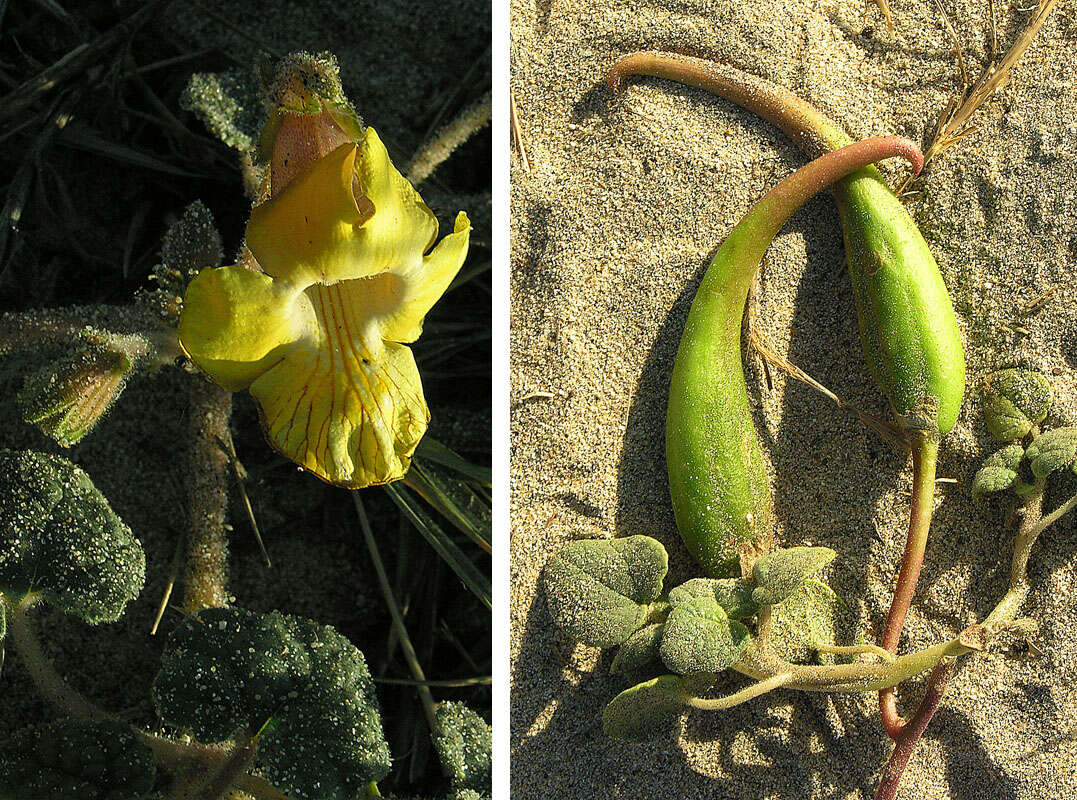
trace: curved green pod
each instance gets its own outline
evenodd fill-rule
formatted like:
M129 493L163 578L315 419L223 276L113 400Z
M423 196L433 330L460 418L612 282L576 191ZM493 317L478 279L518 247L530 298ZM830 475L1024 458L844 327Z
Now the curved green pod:
M958 416L964 389L965 369L959 329L949 296L935 260L914 221L874 166L867 166L838 182L833 188L840 212L865 358L878 384L886 395L901 426L918 438L933 438L952 430ZM659 53L638 53L621 58L608 73L611 87L615 90L626 75L639 74L665 78L709 91L747 109L778 126L811 157L845 146L852 141L840 126L789 91L730 67L684 56Z
M704 277L691 307L673 370L667 415L666 454L672 499L678 528L690 552L713 578L737 572L742 559L762 555L770 545L772 506L768 480L759 440L753 424L741 359L741 322L749 289L768 245L789 216L809 198L865 164L894 155L906 156L918 171L923 156L911 141L895 137L880 137L853 144L816 159L771 189L742 219L720 247Z

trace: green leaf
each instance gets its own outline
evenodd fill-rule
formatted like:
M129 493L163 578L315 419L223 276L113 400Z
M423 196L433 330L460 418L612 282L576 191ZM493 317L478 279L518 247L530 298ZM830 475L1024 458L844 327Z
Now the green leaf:
M623 643L647 621L651 604L658 598L668 567L668 556L663 546L655 539L639 535L609 540L597 539L576 541L566 544L545 567L544 580L547 603L552 615L567 636L576 641L596 647L609 647Z
M737 660L751 639L744 624L729 619L722 607L713 597L704 596L690 599L673 607L665 624L660 650L661 659L671 671L680 675L713 674L721 672Z
M491 791L491 763L492 741L491 728L480 715L461 703L448 701L439 703L435 708L435 725L432 740L441 762L447 771L454 788Z
M1033 440L1025 452L1033 473L1039 479L1054 471L1071 465L1077 455L1077 427L1064 427L1050 430Z
M1019 443L1012 443L989 456L975 475L972 484L973 495L978 497L988 493L1000 492L1016 486L1020 480L1017 470L1025 454L1024 448Z
M214 136L227 145L243 152L250 150L257 139L262 108L257 81L249 71L231 71L219 73L196 73L191 76L180 100L180 105L198 115Z
M610 673L630 676L644 674L653 670L662 671L661 660L659 650L664 630L664 623L659 622L646 625L631 635L620 647L610 667Z
M152 689L153 701L163 722L193 734L196 740L205 744L228 741L238 729L259 731L258 760L266 779L296 800L351 800L370 782L380 780L389 772L391 758L382 726L374 682L363 654L335 629L310 620L272 612L267 615L234 607L206 609L182 621L171 635Z
M0 591L15 599L37 591L53 606L93 624L117 621L127 604L141 593L145 573L145 553L127 525L120 519L86 473L64 458L41 453L0 450Z
M1033 426L1043 421L1054 400L1048 379L1040 373L1021 369L1005 369L996 372L985 379L983 391L983 408L986 425L993 436L1000 441L1014 441L1027 435Z
M717 601L730 619L742 619L753 616L758 610L759 606L751 599L754 586L752 581L742 578L713 579L709 578L694 578L669 592L669 602L675 606L697 597L710 597Z
M686 702L690 695L685 686L685 679L674 675L664 675L632 687L622 692L607 705L602 714L603 730L609 737L638 741L647 741L669 731L676 720L685 709Z
M82 722L66 720L20 729L0 749L0 798L18 798L24 800L147 800L157 781L157 768L151 750L135 737L128 726L117 722Z
M807 580L790 597L773 607L771 619L771 645L778 656L794 663L814 663L818 661L817 646L852 643L852 633L855 629L856 619L846 604L825 584L816 580Z
M756 561L753 568L753 576L757 585L751 598L760 605L779 603L792 594L806 578L831 562L836 556L835 550L824 547L795 547L774 551Z

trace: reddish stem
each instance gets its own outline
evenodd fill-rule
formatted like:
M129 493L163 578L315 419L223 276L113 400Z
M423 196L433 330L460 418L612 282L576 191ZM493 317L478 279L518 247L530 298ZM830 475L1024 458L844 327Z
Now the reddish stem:
M898 788L906 767L918 742L941 702L947 683L954 673L956 666L956 660L947 658L940 662L931 673L926 693L916 712L901 729L895 739L895 745L876 794L875 800L895 800Z
M778 183L752 207L723 244L722 249L737 245L739 235L750 237L751 245L741 256L746 259L758 249L759 258L788 218L811 197L860 168L890 157L900 156L909 161L915 176L923 166L923 154L915 143L905 137L893 136L880 136L865 139L819 156Z
M809 155L813 157L849 144L852 140L839 125L793 93L777 85L726 65L677 54L654 52L639 52L620 58L608 72L608 84L615 93L619 90L625 77L631 75L645 75L667 79L708 91L754 113L778 127Z
M909 527L903 559L896 584L893 599L883 631L881 646L892 653L896 652L905 620L912 602L922 565L932 517L938 441L935 437L923 437L912 443L914 467L913 488ZM892 687L879 692L880 715L883 725L891 739L897 739L906 724L898 712L895 694Z

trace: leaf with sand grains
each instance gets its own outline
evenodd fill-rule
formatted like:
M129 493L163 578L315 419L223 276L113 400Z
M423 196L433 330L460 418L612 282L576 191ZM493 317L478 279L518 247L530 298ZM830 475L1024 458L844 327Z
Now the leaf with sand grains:
M567 544L547 563L544 579L548 607L552 615L566 635L576 641L596 647L610 647L623 643L648 620L652 604L659 596L668 567L668 556L663 546L653 538L638 535L617 539L578 540Z
M719 604L730 619L742 619L755 615L759 607L752 599L754 584L749 580L742 578L714 579L705 578L694 578L671 590L669 594L669 601L674 607L697 597L711 597Z
M674 675L665 675L636 685L622 692L607 705L602 714L603 729L606 735L615 738L638 741L648 741L670 730L674 722L685 709L689 695L685 679Z
M1025 484L1021 481L1017 470L1026 452L1020 444L1013 443L999 450L988 457L975 475L972 482L972 489L974 497L980 497L986 494L1000 492L1014 487L1018 492Z
M1052 392L1047 378L1038 372L1012 368L997 371L985 379L983 391L983 409L985 422L991 434L999 441L1014 441L1027 435L1033 426L1043 421L1053 402Z
M671 671L681 675L691 675L721 672L734 663L748 645L750 638L747 628L739 622L730 619L714 597L695 597L673 607L666 622L660 650L662 660Z
M1040 479L1054 471L1073 464L1077 455L1077 427L1064 427L1049 431L1036 438L1029 446L1026 451L1033 474Z
M137 597L143 587L146 559L141 545L85 472L64 458L38 452L1 450L0 455L0 591L14 604L31 592L40 594L53 606L93 624L117 621L130 601Z
M610 667L610 673L641 676L649 672L664 671L660 656L660 647L665 627L664 623L658 622L646 625L631 635L620 647Z
M773 551L756 561L753 568L753 576L757 585L751 597L759 605L766 605L779 603L791 595L804 581L810 575L821 569L832 561L836 556L836 551L825 547L795 547Z
M814 661L818 647L836 645L840 639L850 639L848 635L854 629L855 619L850 609L830 587L818 580L807 580L790 597L773 607L771 622L771 643L774 650L779 656L793 663L809 663Z
M484 791L489 795L491 784L491 728L479 714L460 702L445 701L435 707L435 727L433 731L432 740L439 757L452 782L454 789Z

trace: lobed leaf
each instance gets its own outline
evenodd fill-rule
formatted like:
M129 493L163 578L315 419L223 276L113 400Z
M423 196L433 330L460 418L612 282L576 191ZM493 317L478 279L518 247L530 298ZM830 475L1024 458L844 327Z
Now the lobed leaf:
M852 611L830 587L818 580L807 580L790 596L773 607L771 619L771 646L779 656L792 663L808 663L817 661L817 647L823 645L850 644L856 621Z
M567 636L576 641L596 647L609 647L622 644L647 621L653 603L659 596L668 567L668 556L663 546L656 540L643 535L610 540L598 539L573 541L567 544L550 560L543 573L547 603L552 615Z
M1034 476L1041 478L1056 470L1064 468L1073 464L1077 455L1077 427L1062 427L1045 432L1032 441L1025 452Z
M997 371L985 379L983 391L983 409L986 424L991 434L1000 441L1012 441L1025 437L1031 430L1032 426L1042 422L1054 401L1048 379L1042 374L1027 370L1013 368Z
M776 550L755 561L753 569L753 577L757 585L752 594L753 601L761 605L776 604L790 596L808 576L818 571L831 562L836 556L836 551L825 547L795 547Z
M686 688L684 678L674 675L664 675L632 687L622 692L607 705L602 714L603 730L609 737L638 741L647 741L669 731L685 708L689 693Z
M30 451L17 452L0 450L0 592L16 597L38 591L54 606L94 624L118 620L128 602L140 594L145 574L145 555L141 546L85 472L64 458Z
M82 723L66 721L34 726L18 731L0 750L0 797L4 800L145 800L155 785L157 769L152 752L135 737L127 726L119 723Z
M455 789L491 792L491 764L492 742L491 728L480 715L461 703L453 702L441 702L435 708L435 726L432 739L440 760L447 771Z
M635 632L621 645L610 667L610 673L630 676L645 674L653 670L662 671L662 663L660 655L660 647L665 627L664 623L659 622L646 625Z
M743 619L752 616L758 612L759 605L751 599L754 586L752 581L742 578L713 579L709 578L694 578L671 590L669 594L669 602L675 606L697 597L711 597L719 604L730 619Z
M749 643L750 636L746 627L739 622L729 619L722 607L713 597L704 596L690 599L673 607L665 623L660 649L661 660L673 672L680 675L715 674L724 670L736 661Z
M390 760L372 679L362 652L331 627L278 613L260 614L233 607L207 609L183 622L171 636L153 687L153 697L163 721L192 732L201 743L227 741L237 730L260 731L258 760L268 779L297 800L350 800L372 781L380 780L389 772Z
M973 495L979 497L985 494L998 492L1015 487L1021 482L1018 471L1019 466L1025 455L1025 449L1018 443L1012 443L989 456L975 475L972 482Z

